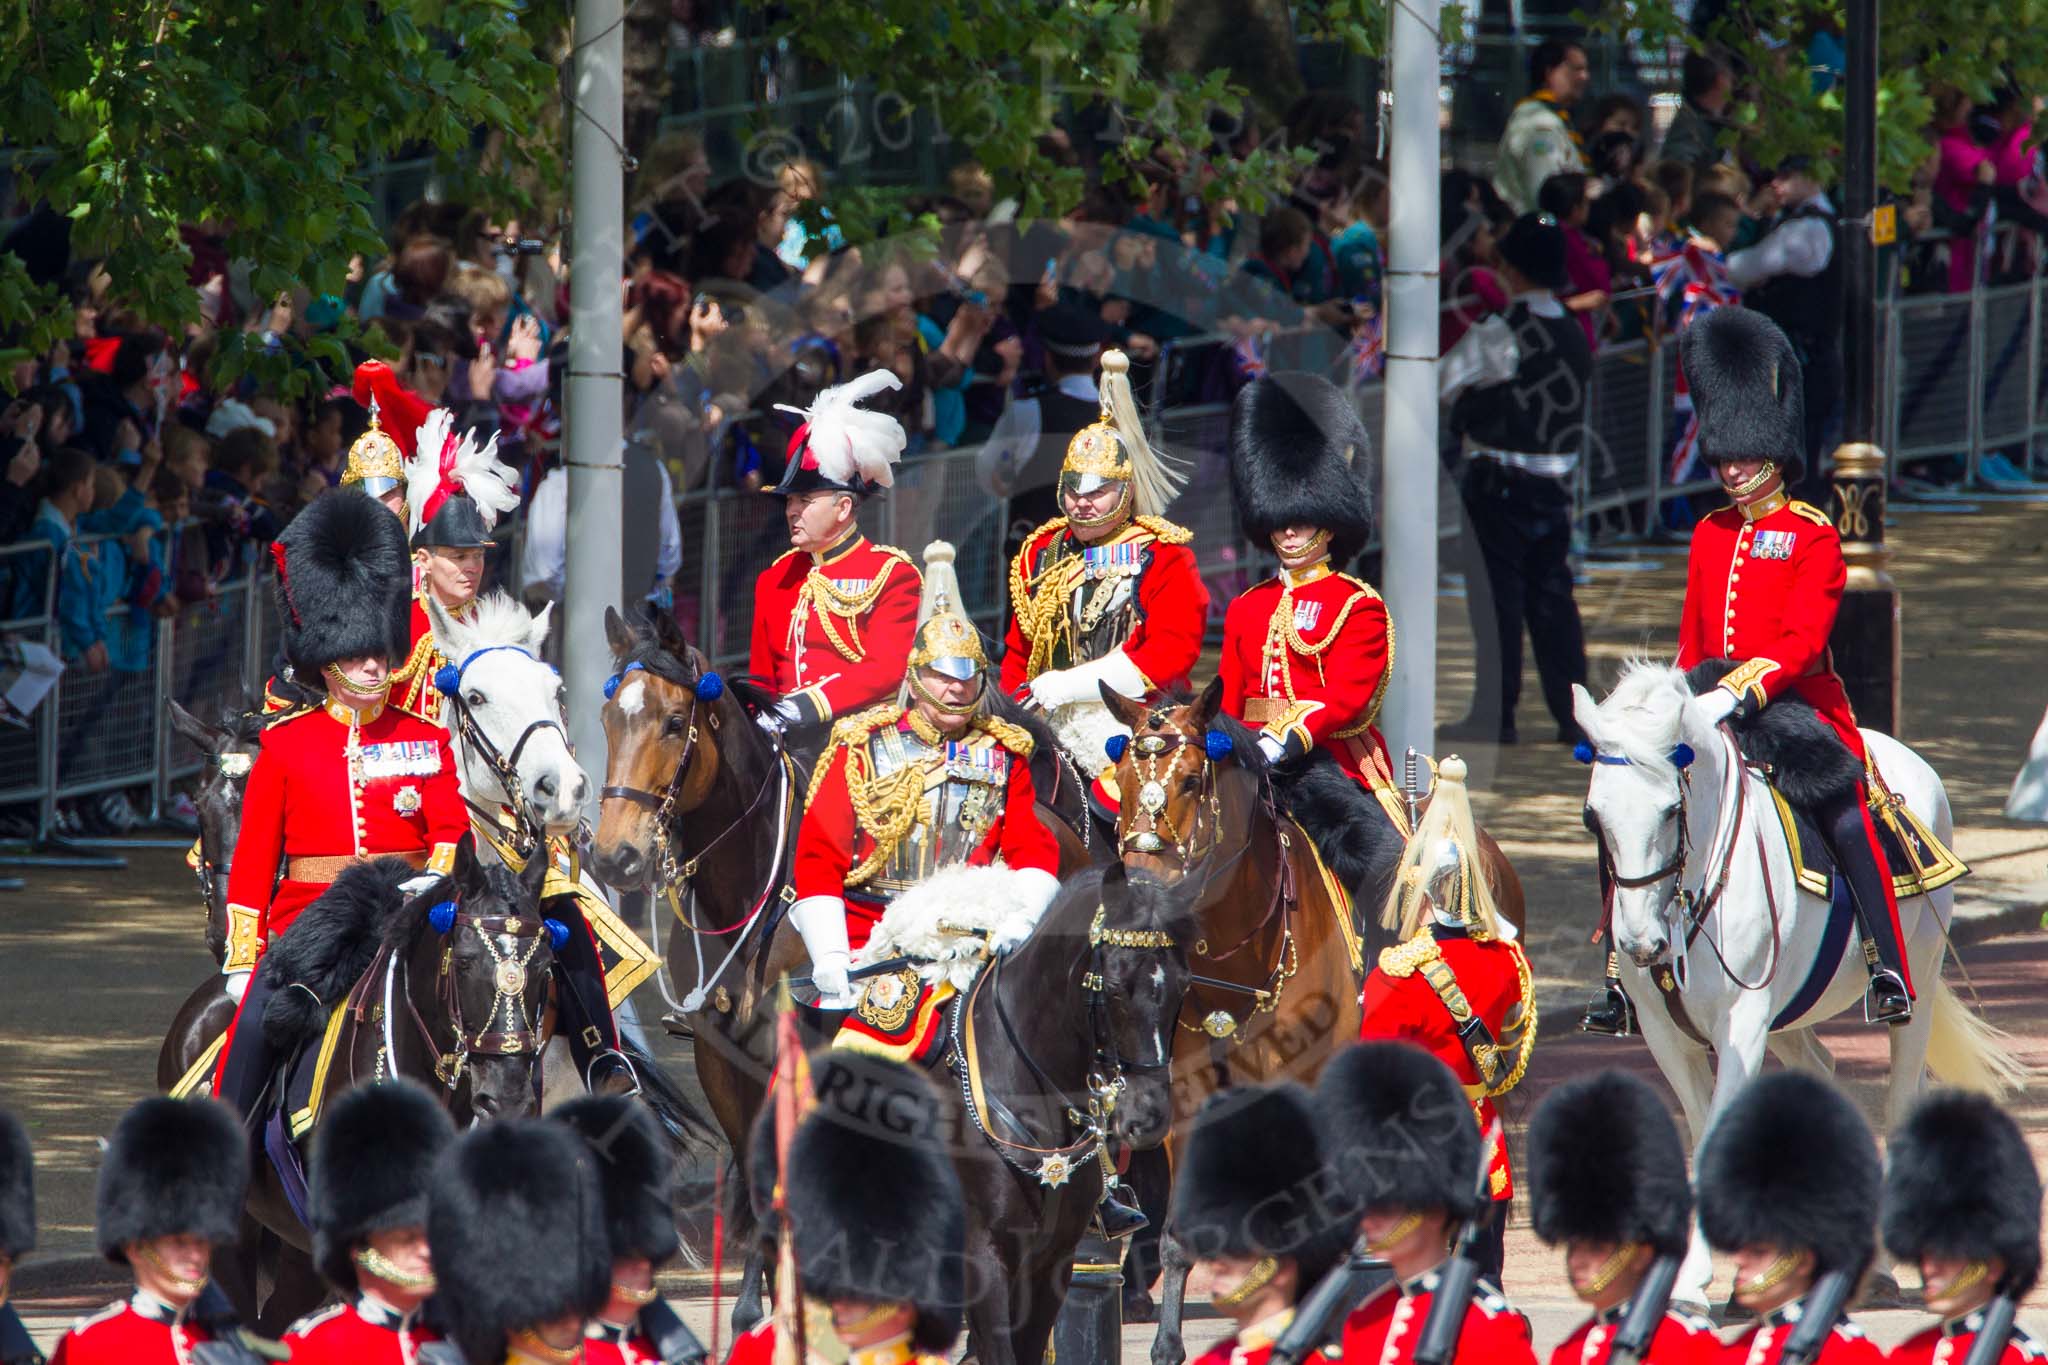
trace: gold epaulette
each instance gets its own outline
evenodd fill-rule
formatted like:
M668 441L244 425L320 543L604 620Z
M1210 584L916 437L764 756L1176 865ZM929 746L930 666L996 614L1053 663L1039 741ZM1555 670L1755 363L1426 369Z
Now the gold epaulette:
M891 703L881 703L867 709L839 719L832 726L827 744L813 772L805 802L806 808L813 803L828 771L835 751L841 748L855 750L862 746L873 732L895 722L902 714L901 709Z
M1383 948L1378 963L1381 971L1390 977L1399 979L1411 976L1425 964L1440 959L1441 953L1439 945L1433 936L1426 931L1403 943Z
M1031 733L1022 726L998 717L990 716L979 718L976 726L1003 747L1020 758L1029 759L1035 750L1035 741Z
M1823 510L1809 503L1795 499L1788 503L1788 507L1794 514L1817 524L1834 529L1835 524L1832 518Z
M1160 516L1142 515L1134 518L1134 523L1148 531L1161 543L1175 545L1192 543L1193 532Z

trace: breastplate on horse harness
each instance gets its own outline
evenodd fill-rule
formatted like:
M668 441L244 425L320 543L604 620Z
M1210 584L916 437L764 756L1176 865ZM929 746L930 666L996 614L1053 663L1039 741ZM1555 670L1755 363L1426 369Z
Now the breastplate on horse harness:
M1080 545L1063 535L1050 546L1038 578L1041 585L1032 606L1040 627L1032 633L1034 664L1031 674L1091 662L1122 646L1132 633L1137 621L1136 587L1149 559L1150 541L1136 539L1101 545Z
M885 857L881 870L867 885L887 899L924 880L941 867L964 863L1001 817L1006 796L1010 754L990 736L976 731L964 739L929 744L910 731L888 726L868 738L870 769L878 782L887 782L909 768L923 773L923 809Z

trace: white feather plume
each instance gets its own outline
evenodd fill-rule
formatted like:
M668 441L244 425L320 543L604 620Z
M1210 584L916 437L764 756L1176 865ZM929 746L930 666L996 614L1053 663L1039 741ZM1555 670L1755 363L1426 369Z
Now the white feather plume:
M809 424L808 445L816 457L820 474L844 484L864 480L885 487L893 485L893 468L907 443L907 435L897 418L858 407L861 402L881 392L901 389L901 381L893 371L885 368L873 370L848 382L822 391L804 414Z
M497 436L495 432L481 447L476 443L474 430L463 433L455 449L444 481L455 484L475 503L486 527L494 527L499 516L518 507L518 472L497 460ZM444 483L441 456L452 436L453 416L447 409L435 408L417 428L413 453L403 461L410 533L416 533L424 527L426 506Z
M405 480L409 534L417 534L424 527L424 509L440 484L440 454L452 429L453 415L446 409L436 408L429 412L415 432L412 452L402 461Z

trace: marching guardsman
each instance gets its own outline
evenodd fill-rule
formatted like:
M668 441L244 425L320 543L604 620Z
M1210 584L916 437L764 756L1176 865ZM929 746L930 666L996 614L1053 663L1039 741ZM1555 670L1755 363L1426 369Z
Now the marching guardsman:
M548 1117L567 1123L584 1139L597 1161L611 1258L609 1300L585 1326L584 1359L592 1365L676 1365L702 1354L702 1347L655 1288L655 1272L681 1252L674 1214L675 1155L646 1105L625 1096L592 1096L572 1101L553 1110Z
M1479 856L1461 759L1451 755L1440 762L1431 801L1406 849L1382 916L1382 926L1395 932L1399 942L1383 950L1363 987L1361 1038L1400 1040L1420 1046L1444 1063L1462 1084L1479 1132L1492 1128L1498 1117L1496 1102L1522 1081L1537 1034L1537 1008L1530 965L1510 926L1499 918ZM1488 1196L1493 1203L1482 1269L1490 1276L1499 1277L1513 1180L1505 1142L1493 1149Z
M863 399L901 384L892 371L878 370L819 394L790 440L784 476L764 493L784 500L791 547L756 580L749 672L781 695L773 716L785 726L814 727L856 713L892 695L902 679L917 613L920 576L906 552L866 540L856 523L861 502L893 484L894 467L908 439L896 418L859 407Z
M1991 1097L1949 1091L1922 1100L1887 1144L1882 1228L1884 1245L1897 1257L1917 1264L1923 1281L1926 1307L1941 1320L1888 1353L1892 1365L1962 1365L1969 1357L1995 1297L2019 1303L2035 1288L2041 1265L2041 1183L2025 1138L2014 1120ZM2048 1358L2043 1344L2014 1323L1999 1361L2006 1365Z
M1615 1336L1655 1260L1685 1257L1692 1227L1692 1194L1686 1178L1686 1150L1663 1102L1646 1083L1621 1071L1605 1071L1561 1085L1537 1107L1528 1132L1528 1172L1534 1228L1543 1242L1566 1249L1566 1272L1573 1292L1593 1311L1551 1354L1551 1365L1604 1365L1613 1350ZM1662 1365L1704 1365L1719 1358L1721 1345L1709 1320L1668 1306L1642 1357Z
M825 1332L836 1338L849 1365L943 1365L960 1335L966 1294L966 1199L944 1145L937 1095L921 1073L901 1063L841 1050L815 1053L809 1062L815 1103L795 1127L780 1175L786 1198L788 1228L781 1227L771 1201L777 1178L773 1104L757 1123L750 1146L749 1188L766 1235L794 1237L796 1277L805 1327L814 1355ZM778 1304L776 1312L736 1339L725 1365L772 1365L777 1356L777 1319L791 1315L790 1305Z
M1102 356L1101 420L1077 433L1069 444L1058 485L1062 513L1031 534L1011 566L1011 615L1002 662L1001 685L1013 697L1039 707L1080 771L1094 779L1097 798L1112 810L1118 803L1105 746L1111 736L1128 734L1100 700L1100 686L1138 700L1160 690L1184 687L1201 650L1209 598L1189 545L1192 533L1162 517L1186 474L1154 450L1147 440L1130 385L1126 355L1112 350Z
M407 1080L393 1079L343 1091L325 1111L315 1131L308 1186L315 1264L344 1301L301 1320L283 1338L294 1362L336 1365L414 1365L423 1344L439 1338L420 1321L420 1310L437 1286L426 1228L430 1174L436 1157L455 1137L448 1114L423 1087Z
M1485 1144L1457 1077L1437 1059L1407 1043L1372 1042L1354 1045L1337 1055L1323 1073L1316 1091L1317 1117L1325 1158L1336 1172L1341 1195L1372 1255L1385 1259L1395 1279L1368 1298L1347 1318L1341 1338L1343 1365L1401 1365L1412 1360L1454 1238L1464 1222L1487 1217L1487 1200L1476 1183ZM1457 1358L1493 1365L1534 1365L1530 1324L1503 1296L1496 1281L1482 1276L1466 1311L1457 1345Z
M1791 1330L1811 1310L1807 1298L1824 1276L1840 1271L1854 1286L1874 1256L1882 1176L1875 1140L1856 1106L1831 1082L1800 1071L1769 1072L1748 1083L1715 1122L1699 1154L1695 1180L1700 1228L1709 1246L1735 1258L1734 1302L1757 1313L1759 1319L1724 1349L1723 1359L1734 1365L1776 1365ZM1838 1316L1814 1365L1871 1365L1884 1355L1847 1316Z
M1375 723L1390 672L1394 632L1379 593L1344 571L1370 538L1373 510L1364 471L1370 442L1351 400L1320 376L1292 373L1260 377L1236 396L1231 421L1231 488L1242 528L1255 545L1270 546L1281 562L1278 574L1241 594L1227 609L1220 672L1224 682L1223 709L1260 733L1260 746L1270 761L1299 758L1320 747L1366 789L1394 788L1392 769Z
M0 1110L0 1365L41 1365L44 1359L9 1302L12 1270L17 1261L33 1248L37 1236L33 1181L33 1153L25 1129L11 1114Z
M118 1121L103 1156L96 1188L96 1241L102 1256L131 1270L137 1287L132 1295L78 1321L57 1343L52 1365L190 1365L195 1347L208 1343L214 1359L255 1362L260 1358L245 1343L222 1293L209 1287L213 1250L236 1241L249 1173L249 1150L235 1115L210 1099L176 1100L156 1096L139 1102Z
M404 531L374 501L340 489L322 496L297 517L273 545L283 651L300 683L325 687L323 703L276 720L266 728L243 795L241 823L228 885L229 940L223 971L244 1015L260 1020L274 983L253 970L262 952L347 867L379 856L400 856L422 871L403 888L416 895L452 868L456 846L469 824L446 731L388 704L389 662L404 650L406 610ZM216 1091L248 1116L267 1081L272 1059L261 1027L230 1032Z
M608 1302L612 1261L597 1160L583 1139L566 1126L545 1118L500 1119L466 1132L442 1152L431 1175L427 1225L437 1283L435 1309L467 1365L563 1365L583 1358L585 1325Z
M1680 355L1699 416L1699 448L1733 502L1699 522L1692 539L1677 664L1681 669L1724 657L1740 663L1699 701L1712 721L1752 714L1788 691L1809 702L1867 769L1866 749L1841 681L1833 669L1828 644L1847 575L1838 532L1827 512L1789 497L1784 485L1798 474L1804 443L1800 360L1782 331L1761 312L1727 308L1708 314L1684 333ZM1865 1017L1895 1025L1911 1017L1914 992L1900 928L1893 879L1872 815L1873 794L1867 782L1812 815L1851 891L1870 969Z
M1196 1365L1264 1365L1278 1337L1294 1319L1297 1303L1347 1254L1351 1230L1329 1214L1324 1186L1327 1179L1310 1094L1296 1083L1280 1085L1237 1087L1211 1097L1198 1117L1176 1172L1169 1223L1173 1235L1207 1277L1212 1305L1235 1323L1235 1331L1197 1360Z
M1011 870L1019 925L1034 921L1057 891L1058 845L1036 811L1037 795L1028 764L1035 746L1029 731L992 713L987 663L978 631L959 611L952 546L938 541L926 549L925 593L903 684L908 704L880 705L838 721L812 781L796 843L790 916L806 943L822 1009L851 1009L855 999L848 978L852 949L864 944L891 898L944 866L1002 864Z

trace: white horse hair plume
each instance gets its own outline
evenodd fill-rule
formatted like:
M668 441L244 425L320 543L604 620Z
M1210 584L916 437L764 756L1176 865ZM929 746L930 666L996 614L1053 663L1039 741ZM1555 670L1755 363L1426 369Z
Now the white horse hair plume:
M853 956L855 968L902 955L920 959L919 975L929 984L948 981L960 990L969 986L987 953L987 940L1036 919L1043 897L1033 893L1017 871L1002 865L945 867L892 900L865 946Z
M901 389L901 381L894 372L883 367L821 392L807 410L778 404L776 408L803 416L809 425L807 443L823 476L842 483L867 482L886 487L893 485L893 468L908 441L903 426L894 416L865 410L858 405L878 393Z
M428 506L443 489L465 493L476 506L486 527L494 527L499 516L516 508L519 502L518 472L497 459L497 433L479 447L473 430L465 431L457 442L453 435L453 416L448 410L438 408L430 412L417 431L413 454L404 460L409 533L417 533L426 525Z

